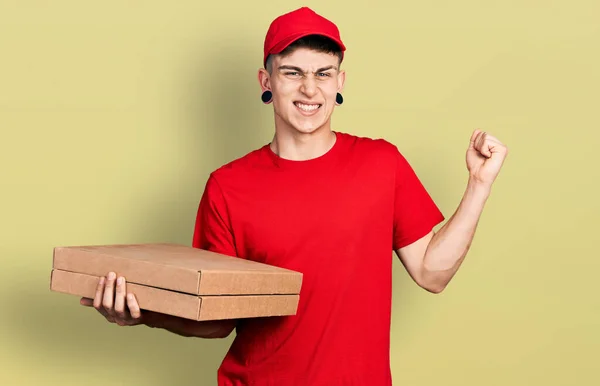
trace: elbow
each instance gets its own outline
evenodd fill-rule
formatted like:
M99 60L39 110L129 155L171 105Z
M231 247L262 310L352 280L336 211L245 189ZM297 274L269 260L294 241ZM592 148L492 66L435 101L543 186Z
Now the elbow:
M236 324L236 320L223 320L215 323L214 328L209 331L203 334L199 334L198 337L209 339L223 339L228 337L232 333L235 328Z
M419 284L419 286L428 292L434 294L440 294L446 289L448 282L447 280L443 280L443 278L431 278L431 280L423 281Z
M219 330L211 333L211 334L204 336L203 337L203 338L210 339L222 339L226 338L231 334L232 330L233 329L222 329L224 330Z
M422 286L425 290L433 294L439 294L443 292L445 290L446 286L441 284L436 284L432 285Z
M418 283L420 287L433 294L439 294L443 292L446 288L449 283L452 279L454 275L454 271L451 269L435 269L437 270L429 269L424 269L421 273Z

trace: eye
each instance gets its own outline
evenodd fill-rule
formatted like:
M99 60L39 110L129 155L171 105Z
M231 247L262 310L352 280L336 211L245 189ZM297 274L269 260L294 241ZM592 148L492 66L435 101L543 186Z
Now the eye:
M288 71L290 72L285 72L285 75L290 76L298 76L299 74L298 72L294 71Z
M325 73L322 72L317 74L319 77L329 77L330 75L330 73Z

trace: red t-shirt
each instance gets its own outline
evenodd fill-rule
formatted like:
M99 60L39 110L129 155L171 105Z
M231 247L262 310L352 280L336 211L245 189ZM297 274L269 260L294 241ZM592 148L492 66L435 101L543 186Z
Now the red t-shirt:
M199 207L193 240L194 247L295 270L304 274L297 314L293 316L245 319L239 321L234 342L218 370L218 384L224 386L240 385L313 386L391 386L391 373L389 364L393 250L406 246L430 232L444 217L397 147L382 139L372 139L336 132L336 142L330 151L320 157L305 161L293 161L278 157L267 145L221 167L210 175Z

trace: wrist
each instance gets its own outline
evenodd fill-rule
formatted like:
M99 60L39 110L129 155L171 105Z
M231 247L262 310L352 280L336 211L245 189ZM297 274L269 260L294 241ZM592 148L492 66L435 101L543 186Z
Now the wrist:
M483 209L491 192L491 187L490 185L470 177L460 205L459 211L462 213L468 213L478 215Z
M492 185L489 183L483 182L479 180L472 176L469 176L467 187L467 193L474 196L486 199L491 193Z

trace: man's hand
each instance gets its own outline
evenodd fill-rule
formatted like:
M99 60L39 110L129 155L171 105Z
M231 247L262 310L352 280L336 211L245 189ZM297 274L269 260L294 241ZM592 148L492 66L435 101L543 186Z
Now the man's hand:
M142 312L135 296L131 293L127 293L125 278L120 277L118 281L115 272L110 272L107 276L100 278L94 299L82 298L79 304L89 307L93 307L110 322L123 326L130 326L143 324L152 328L160 328L185 337L214 338L225 338L235 329L237 320L196 321L146 310Z
M467 166L471 179L490 188L499 173L507 154L508 148L496 138L485 132L477 129L473 133L470 139L470 143L466 155L466 160Z
M105 277L101 277L99 281L94 299L84 298L80 299L80 304L88 307L92 306L110 322L115 323L121 326L130 326L142 324L142 313L135 297L132 293L127 293L125 278L121 277L117 280L115 272L111 272Z

